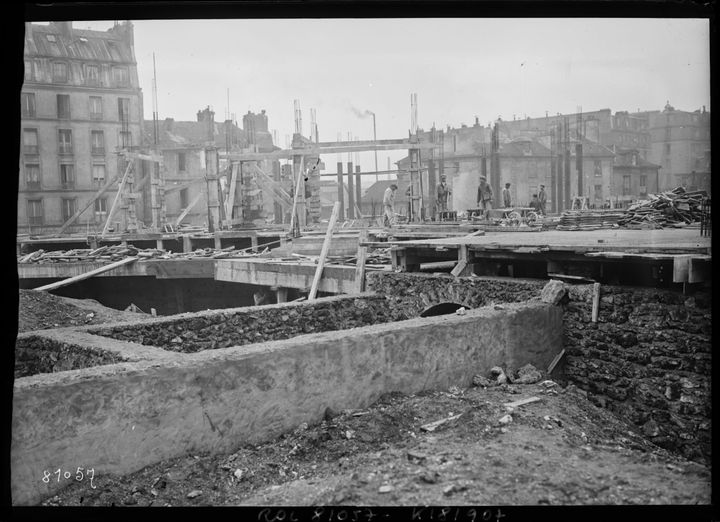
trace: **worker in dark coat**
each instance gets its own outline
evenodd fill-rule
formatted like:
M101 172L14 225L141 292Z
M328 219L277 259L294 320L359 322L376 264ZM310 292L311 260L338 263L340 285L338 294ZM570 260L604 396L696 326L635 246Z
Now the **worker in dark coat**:
M487 182L485 176L480 176L480 182L478 187L477 198L477 202L478 208L482 210L484 216L488 220L489 212L492 208L493 192L490 186Z
M504 208L508 208L512 206L511 196L510 189L511 184L506 182L505 187L502 191L503 206Z
M437 208L438 212L443 212L448 210L447 203L448 197L451 192L447 183L445 175L441 175L441 181L437 187Z
M540 186L540 190L538 194L538 198L540 205L540 211L544 216L546 213L546 209L547 195L545 191L545 186L541 184Z

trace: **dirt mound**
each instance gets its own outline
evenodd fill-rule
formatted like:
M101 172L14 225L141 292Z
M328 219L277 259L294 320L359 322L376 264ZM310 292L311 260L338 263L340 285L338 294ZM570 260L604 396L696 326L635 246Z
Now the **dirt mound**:
M248 445L230 453L215 455L193 455L161 462L124 477L97 477L92 488L89 483L75 483L43 505L147 505L160 506L199 505L427 505L638 504L709 504L711 488L709 468L673 455L645 440L621 419L589 402L578 389L534 384L424 392L416 395L389 394L364 411L327 412L325 420L311 426L303 425L273 441L257 446ZM507 410L506 403L532 397L541 399ZM429 422L452 418L428 431ZM499 420L508 414L512 419L503 423Z
M20 289L19 293L18 314L18 332L91 324L97 324L129 320L135 320L148 317L148 315L117 310L103 306L99 302L90 299L82 300L56 296L44 291L26 290Z

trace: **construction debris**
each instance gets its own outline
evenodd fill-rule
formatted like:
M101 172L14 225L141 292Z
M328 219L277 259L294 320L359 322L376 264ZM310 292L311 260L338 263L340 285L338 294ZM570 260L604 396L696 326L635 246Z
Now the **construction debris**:
M506 408L511 408L513 409L517 407L539 401L542 399L536 396L526 398L511 402L505 403L503 406Z
M459 418L462 414L456 414L458 415L453 415L446 418L423 425L419 428L423 431L432 432L440 426L447 423Z
M518 377L511 381L515 384L533 384L538 382L542 380L543 376L541 372L535 368L532 364L527 364L519 369L517 373Z
M650 228L681 227L693 223L702 221L704 217L703 202L707 197L707 192L702 190L687 192L681 186L669 191L654 195L649 195L649 199L640 201L630 206L624 213L618 224L626 228Z

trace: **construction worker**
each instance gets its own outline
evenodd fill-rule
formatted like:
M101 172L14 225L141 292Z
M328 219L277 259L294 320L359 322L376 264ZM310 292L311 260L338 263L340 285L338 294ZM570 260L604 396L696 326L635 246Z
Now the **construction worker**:
M545 186L541 184L540 186L540 190L538 194L538 198L540 205L540 209L539 209L542 214L545 215L546 211L547 194L546 194L545 190Z
M438 212L444 212L448 210L447 205L448 196L451 192L446 182L446 178L445 174L440 176L441 181L437 187L437 208Z
M492 189L488 183L485 176L480 176L480 181L477 194L477 204L479 209L483 210L484 218L488 220L489 212L492 208L493 193Z
M541 204L537 194L532 194L532 199L529 205L532 209L533 208L535 212L540 213L541 213Z
M505 187L502 191L502 195L503 205L504 208L509 208L512 206L510 190L509 191L511 184L509 183L505 183Z
M393 183L385 190L383 198L384 214L385 214L384 221L384 226L390 227L394 224L395 220L394 204L395 200L395 193L397 190L397 185Z

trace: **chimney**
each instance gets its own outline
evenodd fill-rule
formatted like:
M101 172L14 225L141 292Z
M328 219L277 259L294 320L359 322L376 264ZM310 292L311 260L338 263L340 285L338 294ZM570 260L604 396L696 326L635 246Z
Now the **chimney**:
M108 29L108 32L116 34L127 42L128 44L133 45L134 43L134 30L133 25L131 21L127 20L119 24L116 23L112 28Z
M52 22L53 28L59 32L64 38L68 39L72 39L73 34L72 27L72 21L63 21L59 22Z

